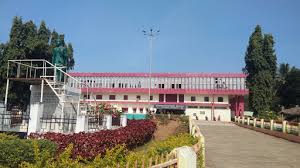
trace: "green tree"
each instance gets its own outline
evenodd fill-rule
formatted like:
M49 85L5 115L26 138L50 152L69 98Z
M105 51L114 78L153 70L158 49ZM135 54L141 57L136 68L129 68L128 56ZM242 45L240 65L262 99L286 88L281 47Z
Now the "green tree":
M9 36L9 41L4 44L0 44L0 100L3 100L6 86L6 78L7 66L8 60L13 59L44 59L52 62L52 50L55 46L56 39L60 38L64 39L64 35L60 35L54 30L51 34L51 31L47 28L46 24L43 20L39 27L36 26L33 21L23 22L21 17L14 17L13 22ZM9 90L10 90L8 97L9 103L15 102L13 104L9 104L9 109L12 105L16 105L21 108L25 109L29 101L30 93L29 89L29 85L19 82L15 82L11 81ZM73 59L73 50L72 45L69 53L72 55L68 56ZM11 65L11 69L16 69L16 65ZM72 68L74 65L74 61L70 65Z
M282 86L279 93L280 95L281 105L288 108L291 107L293 107L300 104L300 69L293 67L287 75L286 74L285 82Z
M67 47L68 59L67 69L70 70L72 70L74 68L75 62L73 55L73 47L71 43L68 43Z
M245 61L246 67L245 65L244 71L247 75L247 86L249 89L249 108L255 112L256 114L263 115L265 111L269 111L272 104L272 100L274 96L274 86L276 74L276 70L277 62L274 47L274 41L272 35L267 34L263 36L261 28L258 24L255 29L255 30L250 37L249 42L245 56Z

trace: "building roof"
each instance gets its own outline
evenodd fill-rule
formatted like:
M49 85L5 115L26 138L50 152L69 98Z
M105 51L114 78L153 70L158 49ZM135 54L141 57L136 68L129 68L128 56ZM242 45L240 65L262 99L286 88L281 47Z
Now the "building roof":
M245 78L247 75L243 73L151 73L151 76L154 77L218 77ZM149 73L116 73L106 72L100 73L96 72L73 72L69 73L71 76L80 77L149 77Z
M300 107L298 106L295 107L287 109L283 109L279 112L282 114L289 115L297 116L300 116Z

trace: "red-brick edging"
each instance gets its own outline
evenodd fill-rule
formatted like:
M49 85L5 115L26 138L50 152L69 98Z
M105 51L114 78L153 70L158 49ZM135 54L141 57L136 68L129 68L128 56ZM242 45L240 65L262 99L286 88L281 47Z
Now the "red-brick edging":
M235 124L241 127L250 129L255 131L260 132L273 136L284 139L291 141L291 142L300 143L300 136L293 135L284 133L283 132L273 131L267 129L259 128L251 126L238 123L235 122Z

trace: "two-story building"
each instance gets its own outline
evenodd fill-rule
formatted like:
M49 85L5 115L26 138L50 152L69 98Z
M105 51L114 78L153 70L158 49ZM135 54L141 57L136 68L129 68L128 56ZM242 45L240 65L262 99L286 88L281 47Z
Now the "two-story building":
M83 96L83 101L95 101L99 103L103 102L111 104L126 113L147 113L149 110L158 113L171 113L191 115L196 116L200 119L205 120L213 120L230 121L232 115L242 115L244 108L244 95L248 94L245 81L246 75L241 73L152 73L151 75L148 73L79 73L75 72L70 74L84 83L88 84L90 88L82 88Z

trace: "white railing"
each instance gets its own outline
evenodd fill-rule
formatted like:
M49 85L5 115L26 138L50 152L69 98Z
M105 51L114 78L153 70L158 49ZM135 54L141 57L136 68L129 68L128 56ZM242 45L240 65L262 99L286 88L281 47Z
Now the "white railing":
M54 88L59 85L62 86L61 91L63 91L67 88L72 89L72 88L77 89L86 88L87 92L88 95L92 96L92 99L96 100L96 99L93 95L89 94L89 88L90 88L89 84L82 82L65 72L66 68L67 67L53 65L53 64L46 60L42 59L25 59L23 60L8 60L7 71L7 79L16 79L23 80L25 79L33 81L35 80L44 79L54 92L56 92ZM62 82L59 78L57 81L57 76L60 76L56 73L61 73L62 75ZM59 96L57 93L55 94Z
M274 131L282 132L287 134L291 134L300 136L300 123L296 122L281 121L275 120L268 120L256 118L245 117L235 116L234 121L238 123L250 126L267 129Z

